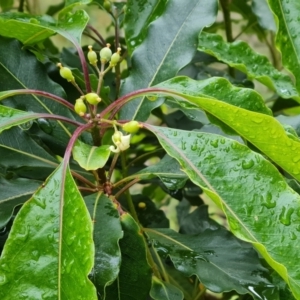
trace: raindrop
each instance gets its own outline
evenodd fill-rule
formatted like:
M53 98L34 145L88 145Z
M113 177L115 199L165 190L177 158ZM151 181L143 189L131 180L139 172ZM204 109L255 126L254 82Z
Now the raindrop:
M300 161L300 156L297 156L292 159L294 163L298 163L296 162Z
M66 273L70 273L71 270L74 263L74 259L72 259L66 266Z
M291 217L294 211L294 208L289 208L287 211L286 207L283 207L281 212L279 218L280 221L283 225L288 226L291 224Z
M217 138L216 140L212 140L210 141L210 145L214 147L215 148L219 147L218 146L219 141Z
M276 202L274 199L272 202L272 194L269 192L268 192L265 200L267 201L262 204L267 207L269 209L274 208L276 206Z
M198 147L197 148L197 144L193 144L192 146L191 144L191 149L192 151L196 151Z
M67 235L66 240L68 246L69 246L73 243L76 238L76 235L74 234L69 233L71 234Z
M17 238L21 240L22 241L26 241L28 237L29 233L30 230L28 225L23 227L24 231L22 232L17 233Z
M34 202L35 204L43 209L47 208L46 207L46 199L43 197L36 196L34 199Z
M245 169L249 169L253 167L254 166L254 162L252 159L248 161L243 160L242 164L242 168Z
M263 118L261 117L255 116L257 117L253 117L251 120L255 123L259 124L263 122Z
M291 241L292 240L296 240L297 239L297 235L293 232L289 232L291 233L289 234L290 236Z
M0 286L6 284L7 282L7 278L5 274L1 274L0 272Z
M54 239L54 235L55 234L51 233L47 235L48 240L50 243L54 242L55 238Z
M39 126L45 133L50 134L51 134L53 130L52 126L48 120L43 118L41 118L37 120L37 122Z
M181 146L182 150L186 150L186 142L185 141L181 141Z
M33 251L32 251L31 255L32 253L32 259L36 261L38 261L39 257L39 251L35 250Z
M177 131L173 131L173 136L177 136Z
M300 225L297 225L296 229L299 233L300 231Z

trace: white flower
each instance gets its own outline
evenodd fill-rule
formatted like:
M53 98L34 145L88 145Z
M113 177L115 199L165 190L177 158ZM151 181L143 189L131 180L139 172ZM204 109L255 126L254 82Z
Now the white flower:
M123 133L119 131L115 131L115 132L112 137L112 140L116 147L112 146L110 146L110 150L115 153L119 153L120 151L124 151L128 149L130 146L130 142L131 134L127 135L123 135Z

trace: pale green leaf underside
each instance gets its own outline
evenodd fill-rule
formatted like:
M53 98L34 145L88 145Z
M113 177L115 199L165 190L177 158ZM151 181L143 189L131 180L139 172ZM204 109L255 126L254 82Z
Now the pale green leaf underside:
M273 67L266 57L257 53L253 50L252 50L248 44L242 41L238 41L231 43L225 42L221 36L217 34L212 34L203 32L199 35L198 46L198 50L205 52L215 57L219 60L224 62L230 66L235 68L247 74L250 79L255 79L273 90L279 95L284 98L293 98L299 102L300 102L300 97L290 77L283 74Z
M282 55L282 60L283 64L286 68L292 72L295 77L297 90L300 92L300 33L299 28L300 16L299 18L300 10L300 2L297 0L268 0L270 6L276 17L275 17L277 25L276 42L277 47L281 51Z
M189 132L146 125L156 135L168 154L178 160L182 168L193 182L203 188L206 192L224 211L227 216L230 227L234 234L243 239L254 244L268 262L289 284L295 296L300 298L300 276L298 270L299 253L298 244L300 237L300 196L289 187L275 167L261 156L235 141L216 135L197 132Z
M73 155L73 158L78 162L80 166L86 170L96 170L103 167L106 163L109 158L110 152L109 148L110 146L109 145L105 145L98 147L89 145L77 140L72 151Z

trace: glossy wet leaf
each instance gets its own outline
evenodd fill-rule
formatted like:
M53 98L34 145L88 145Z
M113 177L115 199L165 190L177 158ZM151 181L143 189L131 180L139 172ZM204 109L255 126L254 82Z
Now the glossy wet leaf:
M176 160L168 156L166 156L158 163L150 166L138 172L136 175L140 176L144 179L149 179L155 176L159 177L160 179L167 188L172 190L182 188L186 182L187 178L185 174L180 170L180 167Z
M147 245L145 243L144 238L137 224L134 220L128 213L124 213L121 217L121 223L124 235L119 244L121 249L122 259L119 276L113 284L107 287L106 300L120 300L135 299L133 300L147 299L151 286L151 270L148 264L146 256L146 249Z
M181 272L186 276L190 277L195 274L204 286L210 290L218 293L226 291L235 290L242 295L250 292L247 286L252 286L254 290L263 284L267 285L271 283L266 279L267 271L261 264L257 254L250 244L241 241L232 236L232 234L219 227L218 229L212 230L208 229L201 233L194 235L182 235L170 229L146 229L146 233L153 242L153 246L163 261L169 257L177 270ZM218 278L217 282L214 278Z
M36 89L48 92L64 98L65 94L61 86L50 79L43 64L37 61L34 55L23 49L21 44L17 41L0 37L0 71L1 75L0 88L0 92L19 89ZM33 95L19 95L1 101L1 104L17 109L32 112L47 113L61 115L72 119L76 118L71 113L68 108L50 99ZM56 140L66 144L69 139L69 131L66 125L58 121L57 125L51 134L56 138Z
M276 32L276 26L275 22L274 17L268 5L268 1L266 0L253 0L252 3L251 7L253 12L257 17L259 23L262 28Z
M100 146L98 147L89 145L77 140L74 146L72 151L73 155L73 158L78 162L80 166L86 170L96 170L100 168L104 167L109 158L110 152L109 147L111 146L107 145Z
M124 25L125 37L130 55L134 50L137 47L143 42L147 35L148 27L150 23L162 15L166 8L167 2L166 0L149 0L141 2L137 0L129 0L126 5L127 7L125 13ZM137 14L140 17L136 18Z
M94 267L90 277L97 289L98 294L105 300L105 291L106 287L113 283L113 282L117 277L119 273L121 262L121 253L119 245L119 242L123 235L119 214L116 204L113 203L113 201L103 194L99 193L99 194L92 195L85 198L88 207L93 220L94 229L93 231L95 247L95 256Z
M147 34L142 44L135 49L132 55L132 70L129 77L124 80L122 87L121 94L124 95L137 89L152 86L160 82L175 76L180 69L190 62L195 53L195 45L199 32L206 26L210 25L215 19L217 12L217 0L189 0L188 4L180 0L173 1L169 1L163 15L151 23L148 29ZM121 115L121 119L129 119L146 120L153 108L160 104L156 102L149 102L144 97L130 102L122 108Z
M155 300L183 300L184 296L182 292L177 288L173 285L167 282L163 282L163 281L154 276L152 278L152 285L150 293L150 296Z
M15 127L0 133L0 157L5 157L5 159L0 160L0 165L4 167L7 171L11 171L21 176L39 179L44 179L58 166L58 161L44 149L22 129L18 127Z
M299 206L300 202L300 196L289 187L282 176L274 166L260 155L235 141L216 135L194 132L190 132L156 127L147 125L152 132L156 134L161 144L169 155L177 159L183 169L194 183L202 187L205 191L225 213L232 232L241 239L252 243L269 264L282 276L289 285L296 298L300 297L300 278L298 270L298 241L300 237L300 230L299 226L300 216ZM227 112L223 110L224 115Z
M266 57L257 53L246 43L242 41L238 41L231 43L226 43L220 35L203 32L199 35L198 46L198 50L214 56L219 60L224 62L230 66L235 68L245 73L251 79L255 79L273 90L279 95L284 98L293 98L299 102L300 101L300 97L290 77L280 72L272 66Z
M31 15L24 13L20 13L12 12L0 14L0 35L11 38L17 39L26 45L30 45L38 43L55 34L60 34L72 42L80 43L82 33L89 19L89 18L86 12L82 10L77 10L75 13L58 22L49 16L41 16Z
M43 182L23 178L19 178L8 180L0 176L0 187L1 185L0 194L0 228L4 227L10 219L13 213L13 211L16 206L21 204L28 200L37 189Z
M34 194L32 198L23 205L15 220L8 239L5 245L0 261L0 279L1 286L0 293L1 299L49 299L53 298L62 299L97 299L95 288L87 277L93 265L94 248L92 238L92 222L86 207L68 168L61 164L47 180L44 187L42 187Z
M12 127L20 125L26 123L30 123L32 120L37 119L41 116L40 115L32 112L26 112L1 105L0 108L0 133L5 130L9 129Z
M289 135L278 121L272 117L267 115L261 114L234 106L211 98L197 97L181 94L182 89L177 84L177 79L175 79L175 87L183 98L189 102L196 105L224 123L235 131L241 136L249 141L286 171L298 180L300 179L300 158L297 154L300 150L300 143ZM168 86L171 90L172 80L166 82ZM177 99L177 101L182 103L182 105L186 105L184 100ZM157 86L164 86L165 83Z
M282 54L282 61L284 66L293 73L296 81L296 86L299 93L300 89L300 82L299 78L300 74L300 43L299 20L299 2L296 0L268 0L269 5L276 16L277 33L276 34L276 45Z
M214 77L203 80L194 80L184 76L179 76L158 84L156 87L167 89L171 89L186 95L197 97L213 98L249 110L269 115L272 114L271 110L265 105L263 97L258 93L251 89L237 87L233 85L225 78ZM189 109L199 109L192 103L189 107L189 103L178 100L178 104Z

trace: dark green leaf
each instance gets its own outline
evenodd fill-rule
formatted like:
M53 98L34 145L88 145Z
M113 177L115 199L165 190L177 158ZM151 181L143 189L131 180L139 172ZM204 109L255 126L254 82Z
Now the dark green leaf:
M58 161L33 140L25 131L17 127L7 130L0 134L0 157L6 157L0 161L0 165L6 169L15 172L28 178L45 179L53 170L58 165Z
M258 54L250 48L248 44L242 41L238 41L231 43L225 42L221 36L216 34L211 34L203 32L199 35L198 50L203 51L214 56L229 65L247 74L250 79L255 79L273 90L277 92L277 94L284 98L293 98L299 102L300 101L300 97L290 77L280 72L274 68L265 56Z
M18 205L23 203L29 199L35 191L43 182L38 181L19 178L7 180L0 176L0 187L1 185L0 194L0 228L3 228L7 223L11 217L13 213L14 208Z
M171 284L166 282L161 281L161 280L154 276L152 279L152 285L150 293L150 296L155 300L183 300L184 298L183 293L177 288Z
M266 260L285 280L289 285L296 297L300 296L300 279L297 265L298 241L300 237L299 216L299 211L300 196L289 187L282 176L272 164L260 155L251 151L246 147L232 140L215 135L193 132L188 132L151 126L151 131L155 133L167 153L178 160L183 169L194 183L202 187L205 191L225 213L232 232L243 240L253 243L257 249ZM288 254L285 249L289 249Z
M0 293L1 299L92 299L97 299L95 288L87 277L92 267L94 250L92 238L92 225L90 217L68 167L61 164L45 183L21 209L15 220L8 239L3 250L0 262L0 280L1 286Z
M128 213L124 213L121 217L121 224L124 232L124 236L120 241L120 245L122 256L122 261L119 275L113 285L107 287L106 300L125 300L129 299L136 300L147 299L151 286L151 270L148 264L146 256L146 245L142 234L139 227L132 217Z
M169 229L146 229L147 234L153 242L153 246L164 261L170 257L176 269L183 273L184 275L189 277L195 274L199 279L209 290L220 293L226 291L235 290L241 294L249 293L251 288L254 290L261 285L267 285L271 283L265 278L267 270L263 268L256 253L250 245L237 239L229 232L224 229L219 228L214 230L208 229L201 233L196 235L183 235Z
M116 205L113 201L101 193L84 198L88 207L94 223L95 260L94 264L94 268L90 277L97 289L99 295L105 300L105 290L117 277L119 273L121 262L121 253L119 245L119 241L123 236L119 213Z
M9 10L13 7L14 1L12 0L1 0L0 2L0 6L3 11Z
M180 170L180 167L176 160L175 160L169 156L166 155L160 162L154 165L148 167L135 174L141 176L146 179L150 178L154 176L158 176L160 179L168 189L179 189L183 187L187 179L186 175Z
M167 0L148 0L141 3L139 0L127 0L127 5L124 22L124 27L127 46L130 54L143 42L147 35L148 28L151 22L161 16L164 12L166 8ZM136 16L140 16L137 19Z
M135 49L132 55L132 70L130 76L123 82L121 94L126 94L137 89L151 86L176 75L180 69L190 62L195 52L195 45L199 32L206 26L210 25L215 19L217 11L217 1L213 0L208 1L204 0L191 0L187 3L181 0L176 0L167 2L167 7L164 14L156 20L151 23L143 43ZM129 119L146 120L153 108L160 104L156 102L150 102L142 98L130 102L121 110L121 119ZM134 19L139 18L136 15Z

